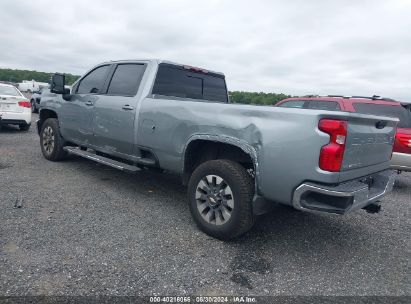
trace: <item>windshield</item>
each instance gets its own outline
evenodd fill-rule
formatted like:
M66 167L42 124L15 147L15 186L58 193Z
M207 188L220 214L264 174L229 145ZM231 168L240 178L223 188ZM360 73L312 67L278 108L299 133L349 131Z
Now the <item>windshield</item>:
M411 128L411 113L401 106L393 105L394 106L387 105L375 104L359 103L355 103L354 105L356 112L365 114L369 114L383 116L394 117L399 119L400 121L397 128Z
M0 95L20 96L23 96L20 93L15 87L11 86L0 86Z

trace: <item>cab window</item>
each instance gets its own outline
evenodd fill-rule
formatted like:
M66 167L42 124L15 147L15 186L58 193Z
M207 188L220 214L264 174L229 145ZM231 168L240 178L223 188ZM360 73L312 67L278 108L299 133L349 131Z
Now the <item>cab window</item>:
M109 65L104 65L106 66L101 66L97 68L92 71L80 81L80 83L77 89L77 93L80 94L101 94L103 89L104 84L109 70Z

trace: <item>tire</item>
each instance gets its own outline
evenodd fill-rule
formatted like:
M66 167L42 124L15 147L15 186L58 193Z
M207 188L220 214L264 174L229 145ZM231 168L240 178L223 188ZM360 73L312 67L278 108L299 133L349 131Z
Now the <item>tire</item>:
M41 125L40 139L40 143L43 156L47 159L51 161L59 161L63 159L68 154L63 149L65 142L62 136L61 137L58 121L56 118L49 118Z
M19 127L20 130L23 131L28 131L30 128L31 124L20 124Z
M229 160L212 160L203 163L196 168L190 178L188 185L188 200L191 213L198 227L207 234L218 239L227 240L238 237L250 230L254 223L254 217L252 209L252 200L254 192L254 184L252 179L244 167L237 163Z

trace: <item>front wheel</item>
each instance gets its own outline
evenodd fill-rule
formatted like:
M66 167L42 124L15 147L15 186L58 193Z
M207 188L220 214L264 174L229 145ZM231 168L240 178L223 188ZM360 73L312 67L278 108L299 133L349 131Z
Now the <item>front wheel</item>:
M188 186L188 195L190 210L195 221L199 228L206 233L216 238L225 240L237 237L248 231L252 226L254 222L254 217L252 209L252 200L254 192L253 181L246 169L239 164L229 160L211 160L204 163L197 167L190 178Z
M40 143L43 156L47 159L51 161L57 161L61 160L66 156L66 152L63 150L64 144L64 140L60 133L59 125L57 119L53 118L48 118L42 125L40 135Z

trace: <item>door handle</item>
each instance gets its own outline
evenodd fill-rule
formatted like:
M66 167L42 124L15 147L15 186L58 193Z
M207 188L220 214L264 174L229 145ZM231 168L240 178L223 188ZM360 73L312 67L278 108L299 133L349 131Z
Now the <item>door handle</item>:
M87 101L86 103L85 101L85 105L89 106L93 106L95 104L91 101Z
M131 106L127 104L128 105L125 105L121 108L124 110L131 110L135 109Z

